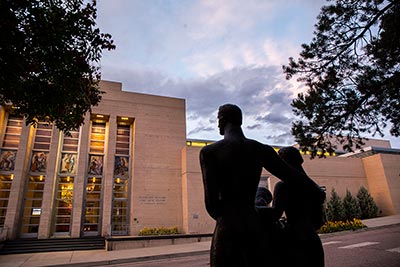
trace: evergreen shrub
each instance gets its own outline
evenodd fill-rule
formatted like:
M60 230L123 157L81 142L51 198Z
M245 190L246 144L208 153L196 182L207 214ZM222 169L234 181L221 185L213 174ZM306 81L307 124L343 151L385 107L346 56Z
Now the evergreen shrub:
M345 218L345 213L342 201L338 194L337 193L334 188L333 188L331 192L331 196L329 201L327 203L327 209L326 214L328 222L329 221L343 221Z
M361 219L363 219L374 218L378 216L378 208L372 196L371 196L366 188L362 186L359 190L357 194L357 197L358 201L361 211Z
M344 209L345 217L344 219L350 221L354 219L354 218L359 219L361 219L361 210L357 199L354 197L353 196L349 190L346 190L346 195L343 200L343 205Z

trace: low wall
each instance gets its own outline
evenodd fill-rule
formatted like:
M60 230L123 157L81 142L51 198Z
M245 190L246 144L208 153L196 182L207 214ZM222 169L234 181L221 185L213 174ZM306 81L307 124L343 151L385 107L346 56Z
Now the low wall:
M129 249L160 246L179 244L193 243L198 242L207 241L212 239L212 233L209 234L185 234L154 236L140 236L114 237L107 237L105 241L106 241L105 249L108 251Z

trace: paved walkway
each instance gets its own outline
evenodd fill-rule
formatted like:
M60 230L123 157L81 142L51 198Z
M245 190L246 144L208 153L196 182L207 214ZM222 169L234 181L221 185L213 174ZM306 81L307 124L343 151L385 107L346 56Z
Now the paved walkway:
M48 266L82 266L95 266L142 261L150 259L174 257L204 253L208 253L210 246L210 241L205 241L196 243L151 247L112 251L97 250L81 251L52 252L40 253L22 254L0 255L0 267L25 267ZM362 222L369 228L383 227L391 225L400 224L400 214L396 215L364 220Z

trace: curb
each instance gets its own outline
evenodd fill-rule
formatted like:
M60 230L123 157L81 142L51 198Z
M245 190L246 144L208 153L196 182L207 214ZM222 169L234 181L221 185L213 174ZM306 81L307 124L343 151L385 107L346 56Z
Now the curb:
M175 258L179 258L182 257L199 255L208 254L210 250L202 250L198 251L186 252L181 252L166 254L147 256L128 258L109 260L104 261L86 262L74 263L64 264L50 265L46 265L46 267L89 267L98 266L111 265L129 263L142 262L156 260Z

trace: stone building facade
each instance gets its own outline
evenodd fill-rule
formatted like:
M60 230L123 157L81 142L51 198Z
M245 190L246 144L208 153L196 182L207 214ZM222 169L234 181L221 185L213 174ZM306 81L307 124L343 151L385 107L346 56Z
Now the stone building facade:
M202 180L198 158L200 148L208 143L204 141L186 140L185 100L123 91L120 83L101 81L101 90L106 92L99 106L94 107L91 114L87 114L84 125L68 137L52 126L39 123L38 127L26 126L24 119L13 115L11 106L2 106L0 110L0 228L8 239L101 236L134 236L145 227L168 227L177 226L181 233L211 233L215 223L205 212ZM384 215L400 213L400 150L390 148L390 143L377 141L380 148L372 147L359 153L311 160L306 154L304 166L309 175L329 191L333 188L342 196L348 188L354 195L361 185L367 187ZM272 189L278 179L264 171L260 182Z
M339 156L330 156L320 159L310 159L310 155L303 155L304 162L303 166L307 174L321 186L325 187L328 199L333 188L343 200L348 189L355 197L361 186L365 187L373 197L379 209L380 216L392 215L400 213L400 149L391 149L389 141L383 142L379 140L372 140L368 143L381 145L384 147L367 147L356 153L343 154ZM185 232L194 233L212 232L214 225L214 221L208 216L204 206L204 193L199 188L203 189L200 167L198 163L198 157L202 144L201 142L194 142L195 146L186 146L182 152L183 172L182 178L183 184L183 195L187 196L184 202L183 225ZM271 174L264 170L259 185L268 187L272 193L273 189L278 179ZM280 147L275 147L276 151Z

